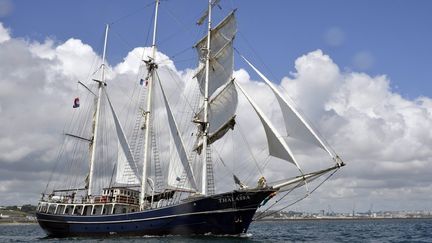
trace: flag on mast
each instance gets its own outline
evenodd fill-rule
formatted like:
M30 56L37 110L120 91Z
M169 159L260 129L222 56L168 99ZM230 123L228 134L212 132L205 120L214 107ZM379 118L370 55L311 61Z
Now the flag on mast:
M144 79L140 79L140 85L142 86L144 83L145 81L145 86L148 86L148 79L147 77L144 81Z

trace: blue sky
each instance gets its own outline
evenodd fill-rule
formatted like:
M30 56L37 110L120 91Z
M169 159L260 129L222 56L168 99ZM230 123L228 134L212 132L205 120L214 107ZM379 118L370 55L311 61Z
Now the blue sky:
M277 81L294 69L294 60L305 53L318 49L329 55L343 70L365 72L371 75L385 74L390 78L392 88L405 97L413 99L419 96L431 96L432 90L430 79L432 72L432 34L430 30L432 1L404 1L400 0L364 1L345 1L341 0L315 1L310 0L302 1L246 1L222 0L222 10L216 9L217 18L234 8L238 8L238 18L239 32L236 45L241 52L249 56L254 56L263 70L271 77ZM61 42L71 38L79 38L97 50L101 49L104 24L113 22L108 58L111 63L118 63L133 47L141 46L150 41L147 35L152 13L153 7L145 7L153 1L116 1L112 0L76 1L63 1L49 0L31 1L17 0L12 2L11 12L0 19L4 25L12 30L13 36L42 41L49 37ZM159 49L171 56L191 46L204 30L193 25L200 13L205 7L205 1L169 1L162 1L159 37ZM195 66L193 50L187 50L177 57L179 69ZM238 62L238 68L244 64Z

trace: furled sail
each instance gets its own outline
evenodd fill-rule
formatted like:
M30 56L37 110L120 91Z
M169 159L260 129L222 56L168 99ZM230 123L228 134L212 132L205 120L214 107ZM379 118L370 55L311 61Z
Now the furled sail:
M285 141L282 137L274 127L270 121L261 110L250 97L246 92L240 85L240 84L236 82L237 85L251 105L257 114L264 128L266 134L268 145L269 150L269 154L273 156L290 162L297 166L297 167L301 172L301 170L292 152Z
M291 137L307 142L314 144L323 149L329 153L331 157L335 157L335 156L322 140L305 120L301 115L295 108L295 107L288 102L282 95L279 91L267 77L266 77L254 66L244 57L242 57L248 64L265 82L269 86L276 97L280 106L283 116L287 133Z
M218 25L210 32L211 40L211 44L209 76L209 86L208 90L209 95L213 94L216 90L230 80L233 72L233 42L236 31L236 22L234 12L232 12ZM195 46L198 52L199 58L199 70L196 76L200 86L201 93L204 94L205 79L206 71L205 67L207 51L207 36L198 42Z
M116 182L122 184L139 184L139 178L138 169L132 154L130 147L128 143L122 127L120 123L110 100L107 93L105 92L111 111L113 117L118 138L118 143L119 147L118 154L117 171L116 178Z
M191 166L190 166L189 162L181 135L178 129L178 126L175 120L170 107L160 80L159 81L160 87L162 94L168 118L168 121L171 133L174 143L185 173L187 177L187 181L189 184L192 190L196 191L197 187ZM181 180L181 176L173 174L173 169L178 169L174 167L176 166L170 164L170 170L168 180L168 184L177 188L180 180Z

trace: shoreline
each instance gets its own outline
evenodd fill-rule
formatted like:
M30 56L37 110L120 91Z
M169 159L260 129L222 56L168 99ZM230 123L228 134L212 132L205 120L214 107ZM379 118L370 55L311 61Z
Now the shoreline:
M28 225L39 224L36 221L32 222L34 221L30 222L4 222L0 221L0 226L2 226L7 225L5 226L14 225Z
M254 222L258 222L279 221L318 221L335 220L335 221L339 220L344 221L342 220L353 221L359 220L357 221L368 220L411 220L428 219L432 219L432 216L428 217L369 217L371 218L363 217L352 218L346 217L334 217L310 218L291 218L271 219L266 219L254 220Z

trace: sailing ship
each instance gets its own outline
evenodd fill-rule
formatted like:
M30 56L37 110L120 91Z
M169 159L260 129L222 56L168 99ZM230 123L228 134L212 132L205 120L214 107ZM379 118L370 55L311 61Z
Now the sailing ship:
M264 82L276 99L283 117L285 128L291 138L309 141L329 154L330 165L315 171L304 171L285 138L243 85L233 77L234 61L234 49L233 44L236 33L235 11L230 12L217 26L212 27L212 9L219 1L208 0L208 8L198 24L207 23L207 34L194 46L198 53L198 67L194 78L198 104L187 122L192 128L192 136L186 136L191 130L182 126L173 108L179 108L169 100L165 80L175 75L173 71L160 65L161 60L157 60L156 37L159 0L155 0L155 8L151 56L142 60L146 71L141 81L136 117L131 135L127 136L107 91L109 86L106 81L106 53L109 24L106 28L102 62L92 86L79 82L85 89L94 105L87 120L83 119L76 132L65 133L65 139L75 142L73 146L62 144L61 154L73 153L58 161L66 163L66 171L57 180L51 179L38 205L36 214L38 222L48 235L56 237L112 235L185 235L200 234L235 235L246 233L257 210L274 197L305 186L324 175L331 175L345 164L296 108L267 77L243 56L238 54ZM289 162L297 175L269 183L264 176L254 178L259 181L254 185L247 185L236 173L231 173L233 189L220 192L215 189L214 165L217 157L224 166L229 162L221 158L212 148L234 131L237 126L236 110L240 92L261 122L268 145L268 156ZM116 136L112 139L102 129L107 119L112 121ZM107 161L113 161L114 166L108 169L108 176L101 176L99 163L111 166ZM161 163L160 155L166 153L174 154L176 158ZM71 167L75 160L85 165L87 172ZM117 150L117 156L104 156L102 152L110 152L114 146ZM74 108L83 107L85 103L76 98L74 102ZM167 125L161 125L156 119L161 112ZM67 183L62 187L55 187L59 182ZM103 111L107 111L112 115L103 115ZM156 134L158 128L164 135ZM80 146L86 148L79 153ZM74 173L82 173L81 178ZM162 72L170 73L163 77ZM160 107L156 107L157 99Z

